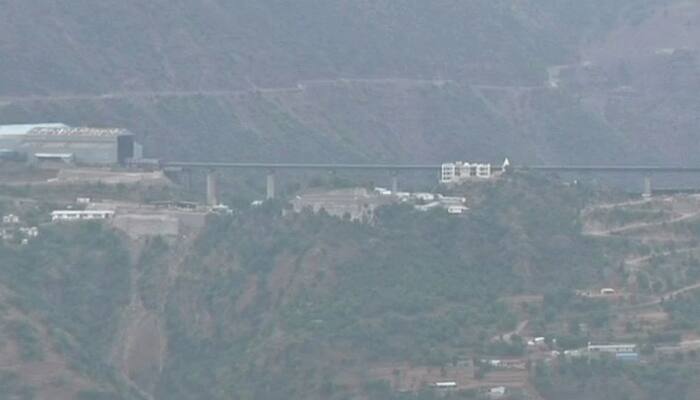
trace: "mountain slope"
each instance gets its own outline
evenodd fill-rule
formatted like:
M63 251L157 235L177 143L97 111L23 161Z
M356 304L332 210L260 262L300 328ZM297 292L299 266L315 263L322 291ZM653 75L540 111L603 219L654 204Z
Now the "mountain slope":
M537 76L525 67L558 46L549 42L536 26L527 26L508 9L506 2L392 2L340 1L330 2L302 1L289 4L278 2L209 1L202 3L155 1L147 4L132 0L97 4L86 2L45 6L43 2L4 0L2 21L0 94L69 93L178 88L192 90L248 87L252 83L264 86L279 86L305 79L338 77L431 77L442 74L454 78L470 78L476 73L503 81Z
M3 0L0 18L0 119L6 123L56 120L72 124L113 125L129 128L140 136L149 155L163 158L296 161L307 160L437 162L452 158L501 158L506 155L522 162L636 162L643 158L632 151L637 133L585 107L576 91L553 91L546 89L547 67L576 61L582 39L601 40L633 11L647 10L653 2L508 1L435 2L355 1L248 2L210 1L197 3L156 1L146 4L137 1L61 3ZM668 162L672 151L644 159Z

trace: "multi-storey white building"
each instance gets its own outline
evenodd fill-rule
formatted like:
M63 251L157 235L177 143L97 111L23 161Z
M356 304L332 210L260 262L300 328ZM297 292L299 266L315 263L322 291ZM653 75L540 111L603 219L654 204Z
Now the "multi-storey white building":
M458 162L454 163L448 163L442 164L441 182L446 184L453 183L457 183L473 178L488 179L492 177L492 171L491 164L484 164L464 162Z
M470 179L489 179L495 176L494 171L491 164L485 163L474 163L458 161L453 163L446 163L442 164L441 173L441 183L448 184L454 184L463 182ZM505 172L510 165L509 159L506 159L503 164L501 169L501 173Z
M10 214L2 217L2 223L5 224L18 224L20 221L19 217L15 215L11 214Z

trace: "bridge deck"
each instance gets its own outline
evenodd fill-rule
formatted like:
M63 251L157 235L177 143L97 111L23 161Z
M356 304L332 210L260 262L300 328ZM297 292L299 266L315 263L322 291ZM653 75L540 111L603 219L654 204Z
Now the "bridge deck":
M245 163L227 162L191 162L173 161L163 163L163 167L218 169L257 169L288 170L292 169L301 170L375 170L398 171L404 170L425 171L439 171L442 166L438 164L349 164L341 163L337 164L331 163ZM617 173L700 173L700 167L632 165L628 166L604 165L533 165L531 166L511 166L512 170L525 171L568 172ZM492 165L499 166L498 162Z
M424 165L398 164L394 165L386 164L327 164L323 163L319 164L305 163L240 163L218 162L179 162L164 162L163 166L168 167L226 169L277 169L281 170L288 169L319 170L388 170L392 171L399 170L422 170L427 171L440 170L441 165Z

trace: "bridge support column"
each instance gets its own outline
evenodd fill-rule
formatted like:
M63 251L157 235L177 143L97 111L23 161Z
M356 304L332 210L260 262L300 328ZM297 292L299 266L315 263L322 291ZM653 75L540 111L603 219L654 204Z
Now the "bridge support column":
M207 205L211 206L215 206L219 204L218 197L218 177L216 171L212 169L207 171L206 180L206 199Z
M393 171L392 174L392 181L391 188L392 194L396 195L398 192L399 187L398 180L398 173L395 171Z
M192 171L191 169L187 169L185 170L186 176L186 189L188 192L192 192L193 188L192 179Z
M266 196L267 200L270 200L275 198L275 172L274 170L270 170L267 175L266 188Z
M641 195L645 198L649 198L651 197L653 192L652 187L652 181L650 176L645 176L644 181L644 188L643 195Z

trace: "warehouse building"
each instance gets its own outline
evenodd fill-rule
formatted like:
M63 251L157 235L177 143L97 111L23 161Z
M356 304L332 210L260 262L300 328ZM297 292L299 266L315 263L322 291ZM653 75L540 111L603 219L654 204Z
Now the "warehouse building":
M22 145L27 134L32 130L38 128L67 128L67 125L59 123L49 123L45 124L32 124L10 125L0 125L0 149L7 151L17 151Z
M29 160L59 160L89 165L105 165L124 164L127 160L141 157L141 146L134 141L134 134L125 129L107 128L73 127L58 123L49 124L15 125L0 126L0 151L11 151L26 155Z

